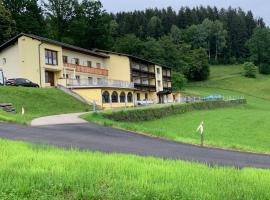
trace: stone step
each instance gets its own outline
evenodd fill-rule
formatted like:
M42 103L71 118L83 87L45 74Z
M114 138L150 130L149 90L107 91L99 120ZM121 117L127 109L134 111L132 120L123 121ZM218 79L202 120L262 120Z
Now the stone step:
M16 113L16 109L13 107L12 103L0 103L0 109L1 109L6 112L12 113Z

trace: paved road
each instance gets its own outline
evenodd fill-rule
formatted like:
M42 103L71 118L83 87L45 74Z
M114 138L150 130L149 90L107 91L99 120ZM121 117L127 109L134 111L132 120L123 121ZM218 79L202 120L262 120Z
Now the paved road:
M49 125L66 124L74 124L89 123L85 120L80 118L79 116L84 114L86 113L70 113L68 114L63 114L59 115L47 116L35 119L31 122L31 126L40 126Z
M177 159L202 162L212 165L227 165L241 168L246 167L266 168L270 169L270 155L263 155L220 150L219 149L203 148L196 146L155 138L148 137L143 135L139 135L131 132L101 126L94 124L79 124L57 125L37 127L33 127L10 124L0 123L0 137L14 140L27 141L35 143L49 144L64 147L76 147L85 150L94 150L108 152L125 153L138 155L159 157L167 159Z

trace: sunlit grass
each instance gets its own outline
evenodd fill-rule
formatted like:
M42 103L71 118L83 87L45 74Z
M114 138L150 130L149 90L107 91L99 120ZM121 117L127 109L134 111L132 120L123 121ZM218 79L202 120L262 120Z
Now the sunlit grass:
M157 199L196 199L207 200L211 199L215 200L222 199L270 199L270 171L255 169L245 169L239 170L227 167L209 167L205 165L180 161L172 161L153 158L145 158L129 155L82 152L75 150L64 150L42 146L32 145L27 143L15 142L0 140L0 199L100 199L110 199L121 200L138 199L142 200Z

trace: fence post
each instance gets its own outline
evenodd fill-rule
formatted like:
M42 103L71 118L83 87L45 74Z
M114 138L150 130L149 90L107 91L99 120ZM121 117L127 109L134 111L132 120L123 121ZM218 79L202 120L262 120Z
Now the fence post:
M93 104L93 111L96 112L96 101L94 99Z
M202 132L201 137L201 147L205 146L204 145L204 132Z

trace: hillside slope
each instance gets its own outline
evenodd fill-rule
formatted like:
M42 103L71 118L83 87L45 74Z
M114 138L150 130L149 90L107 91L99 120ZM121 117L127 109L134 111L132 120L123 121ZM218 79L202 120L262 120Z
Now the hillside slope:
M17 111L17 114L10 114L0 111L0 120L9 121L15 121L21 123L29 123L32 119L43 116L58 114L87 111L91 109L91 106L85 104L57 89L53 88L35 88L13 87L0 87L0 103L12 103L15 107ZM23 117L21 114L22 106L25 110L25 114Z

